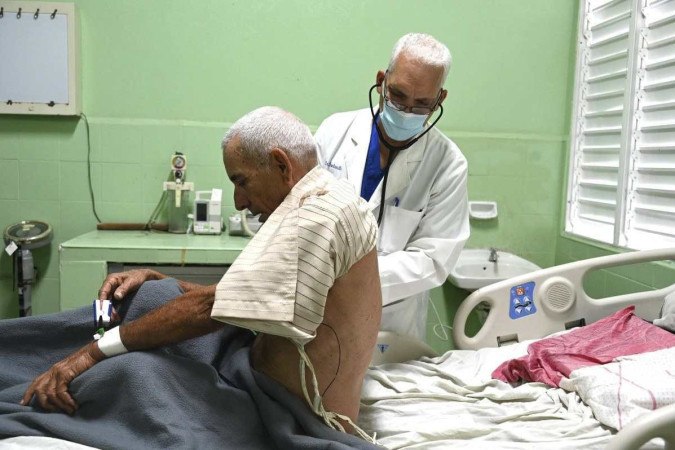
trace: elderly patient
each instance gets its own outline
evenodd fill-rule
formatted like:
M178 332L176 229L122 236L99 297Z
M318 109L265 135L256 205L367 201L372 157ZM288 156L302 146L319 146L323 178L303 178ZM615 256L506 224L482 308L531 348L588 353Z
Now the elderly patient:
M128 352L137 352L171 345L234 325L256 331L249 355L252 367L285 387L332 428L354 431L359 408L360 388L372 354L381 317L381 297L375 246L376 224L367 207L345 182L336 180L317 164L315 143L308 128L293 115L277 108L264 107L247 114L234 124L222 141L223 159L228 177L234 184L234 199L237 210L247 209L260 216L264 224L218 285L208 287L178 281L182 294L135 320L127 321L71 354L34 379L23 396L20 404L27 405L33 400L48 411L63 411L76 418L79 405L69 391L69 385L78 377L103 361ZM132 293L166 276L149 269L109 275L99 293L99 298L114 298L123 304Z

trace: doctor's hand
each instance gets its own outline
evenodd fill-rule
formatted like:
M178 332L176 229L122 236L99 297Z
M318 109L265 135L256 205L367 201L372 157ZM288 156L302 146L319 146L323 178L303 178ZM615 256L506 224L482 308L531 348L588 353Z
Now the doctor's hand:
M27 389L20 403L27 406L34 396L39 406L48 411L63 411L70 415L74 414L78 407L68 390L69 385L72 380L92 367L106 356L99 350L97 345L93 342L54 365L46 372L36 378Z
M138 269L125 272L115 273L108 275L104 281L98 295L98 299L120 300L130 293L135 291L146 281L159 279L163 276L157 272L147 269Z

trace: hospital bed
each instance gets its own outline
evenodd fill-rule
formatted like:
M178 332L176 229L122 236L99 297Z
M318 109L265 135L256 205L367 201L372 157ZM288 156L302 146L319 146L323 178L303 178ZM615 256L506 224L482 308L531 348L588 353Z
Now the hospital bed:
M454 341L459 348L438 356L427 344L385 332L380 333L372 364L364 381L359 425L370 434L375 434L379 444L392 449L493 449L600 449L675 448L675 375L670 371L670 385L666 381L665 391L671 395L655 409L617 427L608 426L598 419L594 405L584 401L581 393L536 382L513 385L492 378L492 373L500 364L527 354L528 346L544 337L584 324L591 325L633 303L636 315L650 321L658 317L665 298L675 294L675 284L663 289L596 300L588 296L583 289L582 279L589 271L615 266L675 258L675 249L629 253L586 260L542 270L488 286L473 293L460 306L453 324ZM18 437L0 441L0 449L29 448L57 448L82 450L89 447L50 438ZM473 336L465 335L465 324L471 310L482 301L490 304L490 312L483 327ZM675 367L675 360L662 357L663 363Z
M551 335L562 335L577 327L596 323L631 305L635 305L634 314L648 322L658 318L666 298L675 297L675 284L661 289L600 299L591 298L583 289L583 277L594 270L658 260L675 260L675 248L627 253L585 260L541 270L497 283L475 291L459 307L453 325L453 337L457 349L438 356L425 344L388 333L380 333L373 361L364 384L359 424L368 432L376 433L380 444L394 449L415 448L461 448L600 449L675 448L675 346L663 350L619 358L617 362L575 370L560 384L566 389L537 382L511 384L491 378L492 372L503 363L526 355L531 344ZM470 312L482 302L490 304L490 312L482 328L473 336L467 336L465 328ZM599 371L607 371L598 378L588 378ZM601 404L610 396L610 405ZM652 388L650 382L661 384Z

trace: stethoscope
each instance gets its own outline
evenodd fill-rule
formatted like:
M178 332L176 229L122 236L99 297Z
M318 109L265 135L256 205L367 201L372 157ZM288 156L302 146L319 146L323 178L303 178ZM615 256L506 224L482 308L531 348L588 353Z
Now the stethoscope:
M378 228L381 226L383 215L387 181L390 167L399 152L409 148L433 128L443 115L443 109L442 104L439 104L440 109L440 113L431 125L429 126L421 133L402 146L394 146L390 144L385 140L383 135L376 123L374 127L378 135L380 143L386 147L389 151L386 165L384 169L379 212L377 220ZM380 86L380 84L374 84L369 91L369 102L371 114L374 122L376 122L380 112L375 113L373 109L372 96L372 90Z

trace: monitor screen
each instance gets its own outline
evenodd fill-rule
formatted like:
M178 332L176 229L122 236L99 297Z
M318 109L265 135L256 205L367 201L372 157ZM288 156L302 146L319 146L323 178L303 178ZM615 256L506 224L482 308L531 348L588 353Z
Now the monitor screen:
M196 205L196 221L207 221L207 213L208 203L204 202L197 202Z

